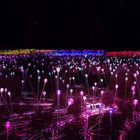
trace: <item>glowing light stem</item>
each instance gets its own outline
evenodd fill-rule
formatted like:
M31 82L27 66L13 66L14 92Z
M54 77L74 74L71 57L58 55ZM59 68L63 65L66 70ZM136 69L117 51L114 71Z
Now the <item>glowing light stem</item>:
M29 84L35 97L36 101L37 102L38 102L37 97L34 90L32 85L28 78L27 77L26 75L25 77Z
M110 139L108 140L112 140L112 112L110 112Z
M39 104L39 91L40 83L40 79L38 79L37 82L38 82L37 85L37 100Z
M127 96L127 82L126 80L125 87L125 99Z
M105 81L106 87L108 85L107 82L105 74L105 71L103 74Z
M139 87L137 78L136 79L135 77L137 86L138 90L139 96L140 98L140 88Z
M66 96L65 103L65 109L67 109L67 102L68 96L69 86L67 86Z
M115 88L114 99L114 105L116 100L118 90L116 89L118 88Z
M41 101L43 90L44 92L45 84L47 83L44 82L43 86L40 97L39 98L37 109L37 113L38 113L39 107L41 105L39 105Z
M13 109L12 105L11 94L9 97L10 101L11 111L13 114Z

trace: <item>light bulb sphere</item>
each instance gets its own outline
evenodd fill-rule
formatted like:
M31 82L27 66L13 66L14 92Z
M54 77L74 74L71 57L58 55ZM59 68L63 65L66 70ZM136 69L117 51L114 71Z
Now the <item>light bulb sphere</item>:
M125 81L128 81L128 77L125 77Z
M137 75L135 72L133 75L136 79Z
M136 99L135 100L134 98L133 103L135 106L138 104L138 100Z
M6 93L9 95L7 96L11 96L11 92Z
M70 89L70 93L74 92L73 91L73 89Z
M59 74L60 71L60 67L57 67L56 70Z
M103 82L103 79L100 79L101 82Z
M46 77L44 80L44 83L47 83L48 81Z
M7 92L7 88L5 88L4 91Z
M42 93L44 97L46 95L46 91L44 91Z
M6 122L5 125L6 129L9 129L11 127L11 123L10 122Z
M117 84L116 83L115 88L118 89L119 85Z
M68 84L66 84L66 87L69 88L71 86Z
M61 90L57 90L57 95L59 96L61 94Z
M105 94L104 93L103 89L102 91L101 89L101 95Z
M74 103L74 99L73 98L69 98L68 101L68 105L72 105Z
M83 96L84 94L84 92L82 91L80 91L80 95Z
M0 89L1 94L4 90L4 88L0 88Z
M135 86L133 86L135 85L131 86L131 90L134 91L135 91Z
M95 86L92 86L92 90L96 89L95 88Z
M83 96L83 97L84 102L87 98L86 96Z
M94 84L96 87L97 83L97 82L95 82Z

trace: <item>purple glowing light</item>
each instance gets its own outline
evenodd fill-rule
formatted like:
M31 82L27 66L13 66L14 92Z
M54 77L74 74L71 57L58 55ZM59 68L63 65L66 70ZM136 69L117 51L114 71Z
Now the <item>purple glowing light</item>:
M9 129L11 127L11 123L10 122L6 122L5 125L6 129Z
M113 108L110 108L109 111L110 114L113 113Z

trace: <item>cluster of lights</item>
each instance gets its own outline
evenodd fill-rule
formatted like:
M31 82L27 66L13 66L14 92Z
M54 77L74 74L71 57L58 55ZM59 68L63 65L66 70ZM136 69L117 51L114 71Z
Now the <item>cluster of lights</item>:
M2 50L0 51L0 55L14 55L25 54L29 54L34 53L34 49L18 49L16 50Z

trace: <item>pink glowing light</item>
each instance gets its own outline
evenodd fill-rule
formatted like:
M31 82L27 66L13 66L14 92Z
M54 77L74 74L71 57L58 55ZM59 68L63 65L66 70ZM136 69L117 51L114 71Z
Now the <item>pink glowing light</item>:
M132 75L135 77L137 77L137 74L135 73Z
M104 93L103 89L102 91L101 89L101 95L105 94Z
M73 98L69 98L68 100L68 104L69 106L73 104L74 103L74 99Z
M134 98L133 103L135 106L138 104L138 100L136 99L135 100Z
M125 81L128 81L128 77L125 77Z
M133 91L135 91L135 86L132 86L131 89Z
M82 91L80 91L80 95L83 96L84 94L84 92Z
M61 90L57 90L57 95L59 96L61 94Z
M42 93L44 97L46 95L46 91L44 91Z
M83 97L84 102L87 98L86 96L83 96Z
M119 85L117 84L116 83L115 88L118 89Z
M44 83L48 83L46 82L48 81L46 77L44 80Z
M69 88L71 86L68 84L66 84L66 87Z
M134 81L134 85L136 85L136 81Z
M116 79L118 76L116 73L115 75Z
M9 129L11 127L11 123L10 122L6 122L5 125L6 129Z
M96 89L95 88L95 86L92 86L92 90Z

